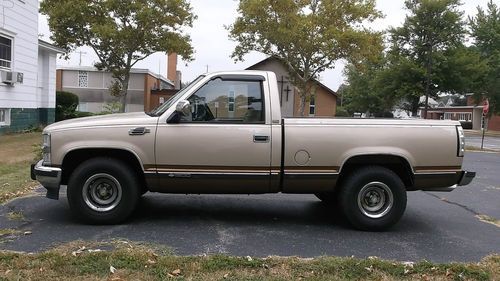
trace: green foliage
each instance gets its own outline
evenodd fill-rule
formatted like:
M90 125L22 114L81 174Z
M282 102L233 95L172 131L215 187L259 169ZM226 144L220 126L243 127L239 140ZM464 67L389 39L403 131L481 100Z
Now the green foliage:
M238 43L232 55L237 60L243 60L244 55L252 51L257 51L278 58L288 69L291 81L298 87L300 96L300 112L303 116L305 104L312 93L312 80L318 78L318 74L327 69L333 67L337 60L344 59L357 64L379 52L381 48L381 34L372 31L362 26L367 22L371 22L382 15L375 9L375 0L328 1L308 0L240 0L238 10L239 15L233 25L227 27L230 33L230 38Z
M420 94L425 94L426 98L425 108L427 108L427 98L432 97L436 98L439 91L444 90L438 79L442 74L439 70L439 62L443 60L444 53L450 49L461 45L465 32L462 20L462 12L457 8L461 5L459 0L407 0L404 5L409 12L402 27L389 29L391 44L391 48L390 52L393 56L402 57L410 61L419 68L424 70L424 74L418 84L424 85L424 91ZM412 100L412 107L416 105L416 100L415 93L413 92L408 95L408 100ZM418 68L412 68L414 71Z
M76 118L89 117L96 115L90 112L86 112L76 111L74 115L73 114L73 118Z
M334 116L339 117L352 117L352 113L351 115L348 110L344 107L340 106L338 107L337 107L336 111L336 115Z
M463 94L477 91L487 84L485 80L490 67L482 57L482 50L478 47L466 47L461 43L464 39L464 23L462 19L462 12L458 10L460 2L456 0L407 0L405 4L410 13L401 27L389 29L389 47L387 53L378 55L382 59L377 63L367 62L361 67L349 66L346 72L349 84L346 90L347 94L347 106L351 111L375 113L375 115L388 111L390 106L396 106L408 112L409 115L415 116L420 107L425 106L419 98L424 95L428 97L437 98L439 93ZM488 32L483 32L481 36L485 37ZM483 19L476 22L484 22Z
M138 62L156 52L176 52L185 60L191 60L193 52L190 37L183 32L184 27L191 26L195 17L192 13L192 8L187 0L131 0L127 1L117 0L43 0L40 5L41 12L48 16L48 23L52 33L51 39L60 47L64 48L68 54L81 46L90 46L95 52L100 60L95 67L111 72L113 76L121 85L121 91L120 96L122 103L121 111L124 111L131 68Z
M56 94L56 108L55 117L56 121L60 121L68 119L73 118L74 115L79 104L79 100L78 96L70 92L58 91Z
M372 63L367 63L361 68L350 65L346 68L346 75L349 83L344 90L344 103L349 112L356 112L365 113L379 117L389 117L393 108L398 105L400 100L414 93L421 93L422 87L419 78L423 76L423 70L409 60L402 57L392 57L391 59L381 54L378 62ZM409 112L417 112L419 105L419 94L416 100L406 99L402 106Z
M471 34L475 41L475 45L479 51L481 57L486 65L484 70L485 74L483 78L477 86L477 90L474 91L476 100L479 102L484 98L489 99L490 109L490 114L500 114L500 11L498 6L490 0L487 6L487 12L479 7L477 9L477 16L469 18L469 23L471 30Z
M100 113L102 114L112 114L120 112L120 109L122 105L119 101L115 101L113 102L109 102L104 105L104 111Z

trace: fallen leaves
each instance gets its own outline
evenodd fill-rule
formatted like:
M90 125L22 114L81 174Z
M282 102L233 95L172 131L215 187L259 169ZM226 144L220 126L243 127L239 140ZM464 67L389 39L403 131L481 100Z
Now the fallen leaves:
M87 249L84 245L77 250L72 252L71 254L76 257L77 256L85 252L92 254L93 253L103 252L103 250L99 249Z
M410 274L414 267L414 262L404 262L402 263L404 266L404 274Z
M177 277L181 275L181 271L180 269L176 269L171 272L167 274L169 275L167 276L172 277Z

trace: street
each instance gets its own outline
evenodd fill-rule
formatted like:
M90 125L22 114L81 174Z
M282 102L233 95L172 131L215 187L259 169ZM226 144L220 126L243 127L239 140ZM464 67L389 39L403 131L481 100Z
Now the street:
M112 226L91 226L79 224L70 215L65 195L58 201L46 199L41 187L34 196L16 199L0 207L0 223L1 227L19 230L18 234L1 238L0 249L31 252L47 249L55 245L79 239L103 241L119 238L167 246L177 254L184 255L214 254L221 253L243 256L247 255L261 257L272 255L311 257L325 255L367 257L372 256L403 261L416 261L424 259L436 262L463 261L477 261L489 254L500 253L500 227L479 220L475 215L485 215L495 218L500 218L500 153L468 152L465 158L465 169L478 171L478 175L472 184L449 193L412 192L408 193L408 206L402 221L389 231L380 233L354 231L328 207L311 195L272 194L268 195L180 195L146 194L133 218L125 224ZM21 212L23 219L8 220L8 212ZM29 230L29 235L22 234Z
M500 151L500 137L496 137L486 136L485 135L484 148L494 150ZM482 137L477 135L473 135L475 136L467 136L466 139L466 145L475 146L473 147L481 148Z

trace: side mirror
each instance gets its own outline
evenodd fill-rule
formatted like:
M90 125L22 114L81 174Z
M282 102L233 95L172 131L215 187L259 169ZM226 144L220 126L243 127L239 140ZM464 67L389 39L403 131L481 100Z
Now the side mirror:
M187 116L191 115L191 109L190 102L186 100L182 100L177 103L175 112L167 119L167 123L170 124L176 124L180 122L183 116Z
M176 112L180 113L184 116L186 116L190 115L191 111L191 109L190 102L186 100L182 100L178 102L176 106Z

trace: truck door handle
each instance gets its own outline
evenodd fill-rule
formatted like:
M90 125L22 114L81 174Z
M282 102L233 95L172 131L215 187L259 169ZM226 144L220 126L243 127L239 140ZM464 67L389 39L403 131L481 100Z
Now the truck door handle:
M138 127L129 130L129 135L133 136L144 135L147 133L150 133L150 129L143 127Z
M253 137L253 141L256 143L265 143L269 142L269 136L259 135L254 135Z

